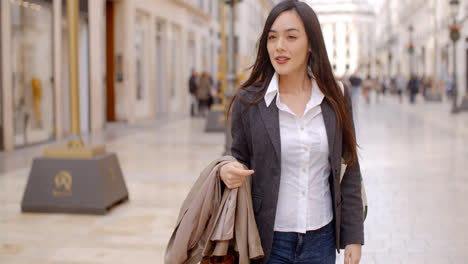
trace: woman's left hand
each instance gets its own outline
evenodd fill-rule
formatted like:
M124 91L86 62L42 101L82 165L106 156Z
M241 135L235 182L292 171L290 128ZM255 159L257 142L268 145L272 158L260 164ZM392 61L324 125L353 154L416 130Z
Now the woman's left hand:
M345 247L344 263L347 264L359 264L361 256L361 247L363 247L359 244L350 244Z

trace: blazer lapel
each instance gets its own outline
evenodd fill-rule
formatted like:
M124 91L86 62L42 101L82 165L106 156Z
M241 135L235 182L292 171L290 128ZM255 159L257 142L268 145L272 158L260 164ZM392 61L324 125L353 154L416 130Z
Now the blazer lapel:
M326 99L324 99L321 104L322 113L327 133L328 142L329 146L330 157L333 157L334 151L334 147L336 131L336 118L335 113Z
M266 103L263 99L258 105L261 114L262 120L275 150L278 160L281 160L281 142L280 137L279 118L278 109L275 103L275 98L268 108L266 105Z

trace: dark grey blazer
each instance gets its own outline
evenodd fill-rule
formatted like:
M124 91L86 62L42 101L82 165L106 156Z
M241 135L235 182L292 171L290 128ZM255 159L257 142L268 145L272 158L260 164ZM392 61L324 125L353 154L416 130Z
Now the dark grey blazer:
M232 107L231 121L232 145L231 150L232 154L237 160L255 171L252 177L252 197L255 216L265 256L262 261L255 263L267 263L271 252L281 172L281 147L278 109L274 101L268 108L263 98L258 104L248 107L240 100L239 96L248 101L253 101L261 96L252 92L259 87L250 87L245 90L239 90ZM330 151L329 160L331 168L331 174L329 179L333 202L333 209L335 226L336 246L338 250L349 244L364 244L363 223L363 210L361 192L360 169L359 164L352 168L348 168L340 185L340 174L341 158L343 153L342 136L342 130L337 128L335 112L325 98L321 105L322 112L326 128ZM352 118L352 109L349 94L346 88L345 94L348 110Z

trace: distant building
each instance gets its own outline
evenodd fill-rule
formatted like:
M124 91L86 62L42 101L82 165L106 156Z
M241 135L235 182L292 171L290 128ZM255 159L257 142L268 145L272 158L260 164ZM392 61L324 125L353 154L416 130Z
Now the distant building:
M79 0L79 28L78 39L80 114L82 133L101 131L108 122L120 121L133 122L158 116L189 114L188 80L192 68L199 72L207 71L215 80L218 76L221 47L221 0ZM9 151L22 146L62 139L69 133L69 103L67 26L65 0L0 0L0 149ZM237 4L236 27L236 70L239 74L252 63L257 41L268 13L277 0L245 0ZM226 7L225 28L229 35L229 8Z
M412 73L422 76L432 76L439 92L443 92L445 82L451 82L453 71L453 46L449 36L449 26L453 20L450 14L449 1L425 0L406 1L400 0L384 0L378 15L377 46L378 58L380 65L378 70L381 75L389 75L393 76L400 73L404 76L408 76ZM468 1L460 1L459 10L457 20L461 27L460 31L461 37L456 46L457 50L456 64L458 89L461 101L465 93L468 79Z
M376 19L374 7L364 0L307 0L306 2L312 7L317 14L322 27L324 37L329 58L334 71L335 75L339 77L357 72L363 77L369 74L375 76L375 43Z

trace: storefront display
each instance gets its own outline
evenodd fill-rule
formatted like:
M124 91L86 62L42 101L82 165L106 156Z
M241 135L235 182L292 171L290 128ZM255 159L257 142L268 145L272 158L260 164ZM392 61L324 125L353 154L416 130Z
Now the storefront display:
M47 1L31 1L31 4L25 5L20 5L15 2L11 2L10 6L11 14L11 58L12 80L13 103L14 113L14 128L15 134L14 141L16 147L50 140L55 137L54 122L54 104L52 55L53 25L53 20L51 2Z
M0 150L2 150L4 149L3 140L3 96L2 94L3 90L2 86L3 80L3 78L2 73L3 75L2 61L0 60ZM2 45L3 41L2 40L1 28L2 23L0 18L0 58L2 57ZM0 15L2 12L2 4L0 1Z
M165 26L165 22L158 18L156 22L156 60L155 64L156 68L156 86L156 112L158 116L167 112L167 102L166 79L166 74L168 68L164 67L166 59L166 50L165 43L167 42L166 37Z

